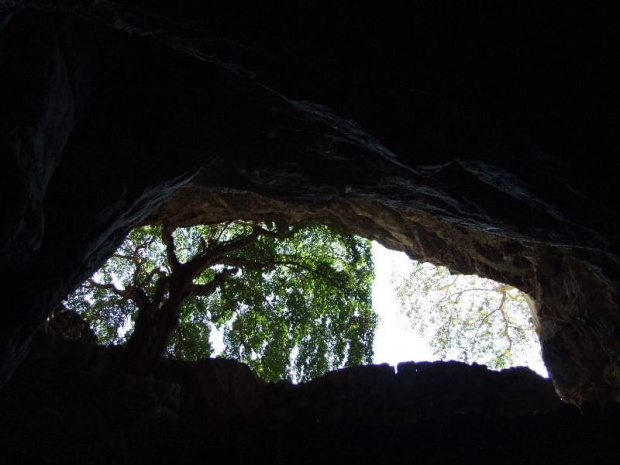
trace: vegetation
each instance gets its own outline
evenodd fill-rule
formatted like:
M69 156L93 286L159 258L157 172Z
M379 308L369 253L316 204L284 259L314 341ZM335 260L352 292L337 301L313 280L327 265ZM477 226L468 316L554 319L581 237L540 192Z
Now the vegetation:
M142 373L157 359L162 356L193 360L213 355L213 329L223 332L224 356L237 359L249 365L265 380L307 380L337 367L372 362L374 333L377 321L371 305L371 289L374 273L369 241L320 225L308 224L292 225L237 221L228 223L181 228L162 226L145 226L133 230L122 245L103 267L68 298L66 305L81 314L91 325L102 343L126 345L128 367Z
M406 316L412 327L421 337L428 341L435 355L441 359L457 359L468 363L477 362L496 369L531 362L531 354L539 351L529 297L515 288L473 275L452 275L447 268L424 263L413 262L413 268L409 274L393 277L402 312Z

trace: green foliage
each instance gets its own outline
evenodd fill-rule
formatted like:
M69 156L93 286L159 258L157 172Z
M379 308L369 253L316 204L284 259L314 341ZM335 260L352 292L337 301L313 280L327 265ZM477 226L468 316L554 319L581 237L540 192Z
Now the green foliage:
M526 295L515 288L473 275L452 275L447 268L414 262L413 268L409 274L393 277L402 311L415 331L429 343L435 355L441 359L454 359L470 363L475 362L485 364L492 368L499 369L518 364L532 363L531 354L539 351L532 316Z
M103 344L126 344L140 312L131 290L140 288L152 303L161 308L170 297L170 288L163 284L179 274L178 268L188 268L194 263L208 263L191 276L191 283L197 289L204 289L216 282L209 291L199 291L185 297L179 309L178 324L169 339L165 352L165 356L192 360L213 355L212 335L214 327L222 332L225 346L222 355L245 362L266 380L307 380L339 367L371 362L373 340L377 319L371 304L371 289L374 273L369 241L320 225L313 224L290 226L268 223L259 224L238 221L224 224L203 225L171 231L173 255L167 254L165 228L151 226L134 229L122 245L103 267L68 299L67 306L78 311L89 321ZM231 247L240 241L249 242L243 247ZM221 255L226 246L231 250ZM174 259L181 265L175 268Z

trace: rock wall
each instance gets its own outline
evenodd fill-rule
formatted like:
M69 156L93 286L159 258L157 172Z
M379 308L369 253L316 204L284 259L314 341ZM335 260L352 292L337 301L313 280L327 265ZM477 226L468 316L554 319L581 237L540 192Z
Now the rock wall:
M7 379L23 357L30 338L61 299L105 260L131 227L145 221L191 222L279 215L289 219L314 218L343 223L353 231L409 253L412 257L444 264L459 272L474 272L522 288L536 300L543 355L560 397L573 403L618 400L620 383L618 218L614 188L618 183L618 52L617 5L556 2L485 2L475 9L460 2L410 2L406 5L359 6L343 2L212 2L6 1L0 7L0 104L1 197L0 258L0 382Z
M505 463L616 463L619 450L616 444L620 413L616 405L603 408L588 404L581 411L558 400L551 382L522 367L497 372L456 362L400 363L397 374L389 365L367 366L338 370L305 384L264 384L247 366L231 360L205 359L197 362L161 361L148 376L129 375L119 370L121 358L118 348L105 348L77 340L64 340L52 331L38 334L27 359L0 392L0 405L3 413L0 423L0 456L6 464L42 462L52 464L82 463L195 464L223 460L230 464L293 463L404 463L439 464L501 461Z

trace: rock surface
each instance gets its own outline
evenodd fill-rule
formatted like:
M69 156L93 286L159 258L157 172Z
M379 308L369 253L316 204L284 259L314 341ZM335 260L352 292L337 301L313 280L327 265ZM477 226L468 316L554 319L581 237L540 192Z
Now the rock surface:
M359 6L346 2L264 2L16 0L0 3L0 154L1 225L0 230L0 382L6 381L24 356L30 338L67 293L103 263L131 227L144 221L186 224L202 221L279 215L289 219L312 218L341 222L352 230L421 259L447 265L458 273L474 272L521 288L535 299L544 359L561 398L574 403L620 400L620 269L616 188L619 180L619 38L618 4L573 2L483 2L479 9L462 2L408 2L402 5Z
M230 464L295 463L368 463L475 464L499 461L510 464L533 463L616 463L620 413L617 406L577 408L558 401L551 382L522 367L494 373L481 366L452 362L400 363L397 374L389 365L365 366L339 370L304 384L267 384L258 379L247 366L225 359L207 359L196 362L163 361L146 377L120 372L119 349L91 345L84 341L64 340L53 333L38 334L29 356L1 391L0 454L4 463L66 463L197 464L219 460Z

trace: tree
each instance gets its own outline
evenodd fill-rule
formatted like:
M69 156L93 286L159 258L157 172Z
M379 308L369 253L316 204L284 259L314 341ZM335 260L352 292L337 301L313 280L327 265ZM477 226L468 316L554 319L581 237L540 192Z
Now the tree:
M531 353L539 353L531 308L532 300L516 288L474 275L452 275L447 268L426 263L413 262L413 268L409 274L393 275L392 281L395 286L402 312L411 323L412 328L422 337L428 341L435 355L442 359L452 358L469 363L476 362L485 364L495 369L531 362ZM543 365L539 354L536 361Z
M293 225L237 221L228 223L181 228L165 226L147 226L134 229L109 261L68 298L67 306L81 313L92 326L102 344L125 344L129 369L143 373L161 356L194 360L212 355L211 333L214 327L223 332L225 346L224 355L246 363L267 381L283 379L307 380L342 365L348 366L371 362L373 338L377 320L371 304L371 289L374 273L369 241L323 225L311 224Z

